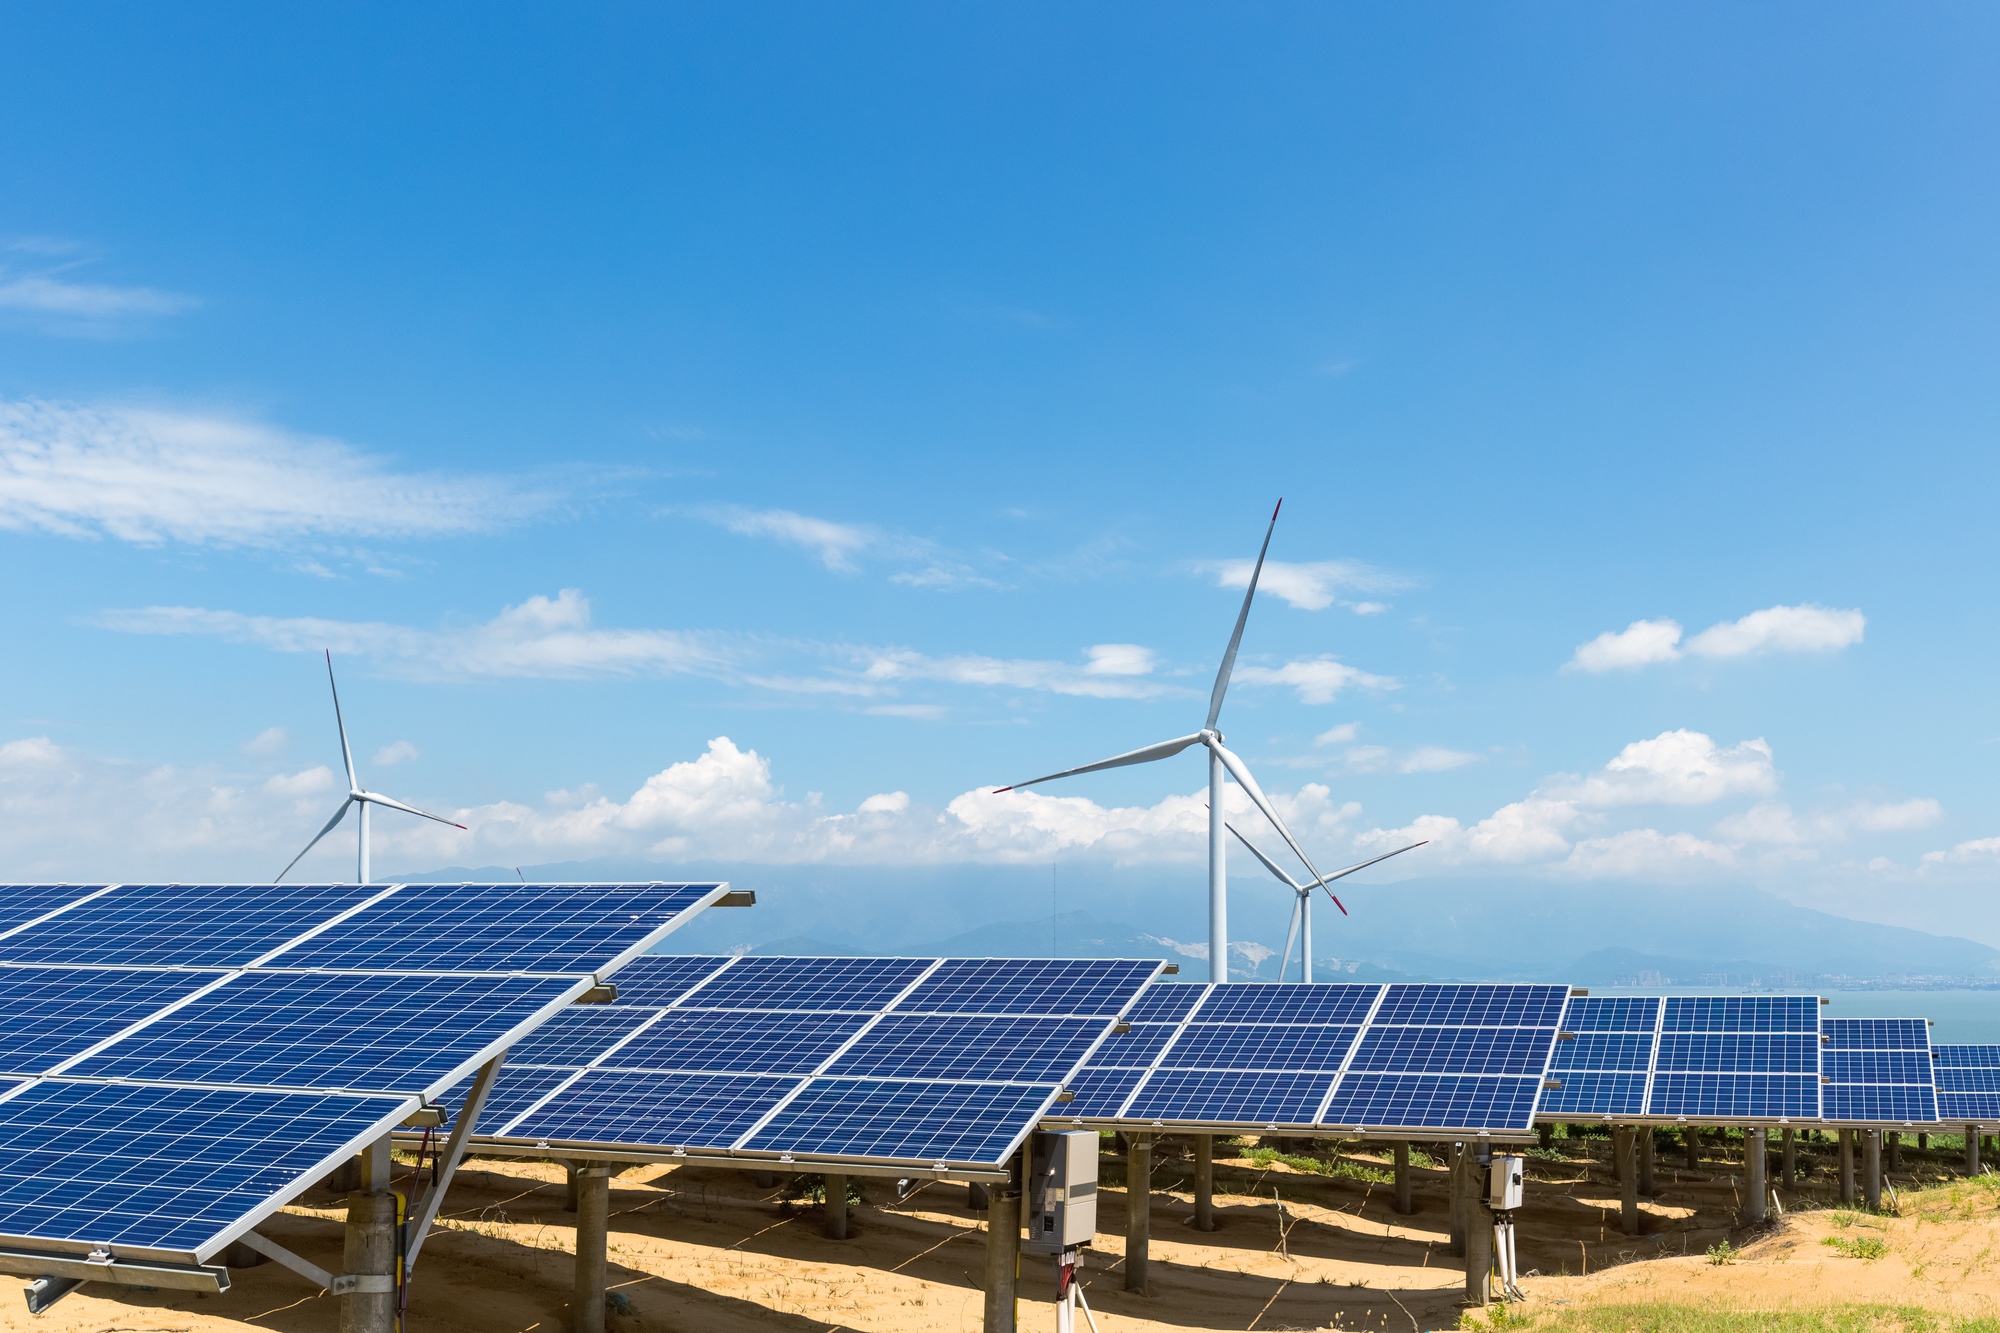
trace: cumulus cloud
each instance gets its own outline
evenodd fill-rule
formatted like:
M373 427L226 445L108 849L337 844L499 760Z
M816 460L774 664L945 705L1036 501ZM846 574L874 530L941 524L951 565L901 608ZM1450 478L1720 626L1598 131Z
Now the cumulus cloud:
M1608 631L1578 647L1564 669L1599 673L1674 661L1688 655L1720 659L1784 652L1831 652L1863 642L1865 618L1859 610L1838 610L1811 604L1769 607L1736 620L1717 623L1682 644L1683 626L1671 619L1635 621L1623 631Z
M282 752L289 743L288 731L283 726L274 726L266 729L241 747L243 753L255 757L268 757Z
M1239 665L1234 674L1234 681L1251 686L1271 685L1288 686L1295 690L1300 701L1309 704L1330 703L1343 691L1351 687L1375 691L1400 689L1400 682L1392 677L1376 675L1345 664L1328 655L1313 658L1295 660L1274 668L1251 665Z
M1380 603L1347 601L1339 595L1344 592L1381 593L1399 591L1409 586L1410 579L1357 561L1334 561L1295 563L1267 560L1259 581L1259 591L1280 598L1297 609L1320 610L1337 604L1361 614L1379 613L1387 608ZM1256 562L1249 560L1227 560L1200 563L1196 568L1214 576L1217 587L1247 589Z
M1776 789L1778 781L1770 745L1760 738L1721 748L1706 734L1680 729L1626 745L1603 769L1581 780L1559 781L1551 788L1555 795L1587 806L1606 807L1642 804L1704 805L1730 796L1762 794Z
M91 406L36 400L0 400L0 527L75 537L109 537L144 544L169 542L257 547L312 536L443 537L489 530L549 508L553 497L498 478L396 471L386 460L336 440L306 436L240 418L135 407Z
M589 601L578 589L564 589L554 598L534 596L482 624L434 629L306 617L269 617L191 607L155 607L101 612L93 621L102 627L128 633L160 635L198 634L290 652L332 652L369 658L387 674L417 679L530 678L575 678L609 675L722 674L737 660L723 637L683 631L594 628Z
M858 572L853 556L881 541L880 532L868 526L835 522L781 509L757 510L735 505L707 506L695 512L729 531L746 536L768 538L809 551L830 571L847 574Z
M413 761L421 757L420 749L408 740L399 740L378 749L373 756L373 762L378 765L391 766L408 761Z
M1904 832L1932 826L1943 817L1941 803L1928 797L1890 803L1861 802L1801 815L1784 802L1760 802L1743 812L1725 818L1716 824L1716 832L1734 843L1791 846L1840 842L1859 832Z
M1480 755L1438 746L1425 746L1402 752L1379 746L1357 746L1345 752L1341 759L1350 771L1367 773L1392 772L1407 774L1448 771L1480 761Z

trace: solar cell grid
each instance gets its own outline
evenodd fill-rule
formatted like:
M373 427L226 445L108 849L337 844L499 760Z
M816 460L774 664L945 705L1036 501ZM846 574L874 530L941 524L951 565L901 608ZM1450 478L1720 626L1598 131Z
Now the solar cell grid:
M220 972L52 967L0 967L0 1073L35 1074L44 1072L226 974Z
M1494 1130L1524 1131L1531 1128L1540 1077L1422 1076L1366 1073L1345 1075L1324 1116L1327 1123L1392 1128L1435 1128L1478 1126Z
M1156 982L1143 991L1128 1013L1128 1020L1134 1023L1177 1023L1188 1017L1189 1013L1215 988L1211 984Z
M582 1005L566 1008L510 1048L506 1063L510 1065L580 1068L591 1063L606 1050L656 1020L651 1011L602 1005Z
M683 1002L704 1009L732 1009L874 1012L890 1002L930 966L933 960L901 958L745 958L711 978Z
M1367 1015L1381 987L1372 985L1340 984L1289 985L1269 984L1233 984L1216 988L1196 1020L1202 1023L1304 1024L1359 1024Z
M1822 1033L1828 1038L1827 1045L1831 1050L1902 1050L1923 1052L1928 1062L1930 1046L1928 1022L1920 1019L1830 1019L1822 1021Z
M632 1145L636 1147L721 1149L729 1147L800 1084L793 1077L715 1074L661 1074L592 1070L584 1073L557 1097L503 1128L508 1137L553 1142Z
M980 1163L999 1167L1031 1129L1053 1094L1047 1088L1010 1084L976 1084L911 1081L816 1079L765 1126L742 1143L744 1149L835 1156Z
M1350 1066L1356 1070L1414 1073L1493 1074L1541 1073L1548 1056L1553 1029L1437 1027L1384 1027L1378 1023L1367 1030Z
M1153 1074L1140 1089L1123 1118L1144 1122L1210 1123L1255 1126L1271 1124L1310 1126L1315 1122L1315 1114L1336 1076L1329 1073L1250 1072L1162 1069Z
M1819 1030L1819 1005L1816 996L1674 996L1665 998L1663 1033L1704 1032L1781 1033L1807 1034L1817 1037Z
M1935 1067L1934 1072L1934 1086L1942 1093L2000 1093L2000 1068L1978 1067Z
M1102 1019L999 1018L946 1015L911 1015L895 1012L876 1023L826 1069L827 1074L900 1079L973 1079L1010 1082L1060 1082L1082 1061L1105 1031Z
M1758 1032L1728 1033L1662 1032L1655 1067L1658 1071L1737 1073L1818 1073L1820 1046L1817 1037L1802 1034Z
M1637 1117L1644 1114L1647 1072L1641 1070L1623 1072L1563 1071L1552 1076L1561 1087L1543 1090L1538 1109L1538 1117L1559 1119L1566 1117L1605 1119L1623 1116Z
M1576 1033L1607 1032L1630 1032L1652 1034L1656 1029L1662 1003L1660 997L1573 997L1569 1002L1562 1020L1562 1028Z
M1090 1066L1097 1068L1144 1068L1150 1066L1165 1047L1181 1029L1177 1024L1156 1023L1152 1024L1133 1024L1129 1033L1111 1035L1090 1059Z
M408 977L373 975L251 972L238 974L227 983L64 1071L75 1076L247 1086L431 1093L451 1085L468 1062L567 1001L582 985L574 978L490 977Z
M1851 1050L1829 1049L1822 1052L1821 1074L1836 1083L1897 1084L1918 1084L1929 1087L1932 1081L1932 1064L1928 1052L1900 1050Z
M524 1067L510 1064L491 1090L481 1112L479 1125L483 1133L497 1134L551 1091L580 1075L576 1069ZM448 1127L453 1122L477 1078L475 1073L435 1099L434 1103L444 1112Z
M1987 1068L2000 1069L2000 1045L1982 1044L1956 1044L1952 1045L1939 1045L1934 1048L1936 1064L1945 1068Z
M694 987L734 960L724 957L650 954L634 959L616 972L614 979L620 1005L644 1007L664 1007L678 1002Z
M1822 1088L1822 1116L1829 1121L1855 1120L1910 1124L1935 1122L1939 1114L1934 1089L1907 1085L1884 1085L1850 1084Z
M1387 1025L1529 1026L1555 1026L1569 993L1566 986L1534 985L1494 985L1398 984L1389 986L1374 1022Z
M607 1068L720 1073L806 1074L812 1072L870 1021L867 1015L831 1013L788 1014L675 1009L618 1050L603 1058Z
M1087 1068L1075 1075L1066 1085L1073 1095L1072 1102L1056 1105L1051 1114L1076 1119L1106 1119L1116 1117L1130 1094L1146 1076L1146 1070L1126 1068Z
M1136 990L1158 970L1158 962L1126 960L947 960L897 1006L900 1013L923 1013L1118 1016L1130 1003Z
M40 917L101 890L104 886L54 885L9 885L0 904L0 932L13 930Z
M1699 1118L1711 1121L1818 1118L1820 1085L1818 1075L1655 1072L1649 1116Z
M1653 1050L1652 1033L1620 1032L1581 1032L1573 1040L1557 1040L1550 1066L1552 1070L1636 1071L1643 1073L1650 1066Z
M1229 1070L1284 1070L1337 1072L1361 1029L1355 1025L1318 1027L1299 1025L1272 1026L1192 1023L1161 1061L1163 1067Z
M20 963L211 967L242 967L383 890L380 886L231 886L129 885L0 940L0 961Z

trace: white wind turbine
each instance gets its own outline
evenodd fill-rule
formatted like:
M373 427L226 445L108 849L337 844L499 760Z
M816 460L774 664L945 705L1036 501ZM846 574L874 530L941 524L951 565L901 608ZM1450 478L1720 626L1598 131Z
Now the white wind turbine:
M339 824L351 806L359 806L357 882L364 885L370 883L370 829L369 806L376 804L413 814L463 830L465 826L362 788L356 774L340 708L330 655L327 651L327 666L346 772L350 782L350 791L334 815L274 881L278 883L321 840Z
M997 789L995 794L1061 778L1168 758L1198 743L1207 749L1209 760L1209 979L1226 982L1228 949L1226 840L1223 796L1225 772L1236 781L1310 871L1316 884L1322 878L1239 757L1225 747L1216 726L1282 500L1274 511L1214 685L1204 728L1199 732L1122 754L1116 757Z
M1295 892L1295 900L1279 974L1282 982L1294 941L1303 934L1301 982L1312 982L1312 950L1311 895L1314 887L1324 887L1359 870L1426 844L1428 840L1420 841L1331 873L1310 884L1300 884L1231 824L1225 826L1271 874L1289 886ZM1345 916L1349 913L1328 887L1327 895Z

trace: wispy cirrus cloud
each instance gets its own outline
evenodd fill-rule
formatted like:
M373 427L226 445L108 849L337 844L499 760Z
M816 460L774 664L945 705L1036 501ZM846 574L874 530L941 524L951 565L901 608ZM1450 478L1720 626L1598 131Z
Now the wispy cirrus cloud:
M1401 684L1395 678L1373 674L1343 663L1328 654L1316 657L1291 661L1276 667L1252 665L1239 666L1234 673L1234 681L1249 686L1278 685L1294 689L1300 701L1309 704L1327 704L1347 689L1358 688L1376 692L1399 689Z
M31 321L37 331L70 336L109 336L134 331L148 319L182 313L201 304L197 297L143 286L127 286L78 280L74 272L90 262L83 246L58 238L18 238L0 245L0 312Z
M729 503L697 506L686 512L739 535L767 539L808 552L828 570L845 576L861 573L864 558L902 566L889 576L891 582L913 587L947 591L999 585L966 560L953 556L929 540L866 523L830 520L785 509L758 509Z
M549 491L503 478L398 471L386 460L337 440L304 435L242 418L131 406L94 406L38 400L0 400L0 527L80 538L108 537L141 544L172 542L226 546L273 546L312 537L436 538L486 531L548 510L557 500Z
M1684 627L1670 618L1634 621L1623 631L1608 631L1578 647L1564 669L1596 673L1635 668L1679 660L1685 656L1725 659L1784 652L1831 652L1863 642L1866 620L1860 610L1839 610L1811 604L1765 608L1733 621L1720 622L1683 642Z
M1347 593L1386 594L1412 587L1412 579L1359 561L1331 561L1296 563L1266 560L1259 582L1259 592L1280 598L1297 609L1317 611L1337 604L1358 614L1374 614L1387 609L1385 604L1372 600L1354 601L1342 595ZM1245 559L1197 562L1196 570L1212 575L1218 588L1247 588L1256 562Z

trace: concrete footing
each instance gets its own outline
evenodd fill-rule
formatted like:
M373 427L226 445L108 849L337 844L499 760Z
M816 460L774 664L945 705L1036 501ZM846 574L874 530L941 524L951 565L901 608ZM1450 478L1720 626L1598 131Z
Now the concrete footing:
M1878 1129L1871 1128L1861 1131L1863 1138L1862 1201L1870 1210L1878 1210L1881 1204L1882 1182L1882 1132Z
M1857 1201L1855 1147L1855 1131L1850 1129L1837 1130L1839 1149L1839 1201L1850 1206Z
M1124 1290L1144 1292L1149 1273L1150 1193L1152 1135L1140 1133L1129 1135L1126 1179L1128 1196Z
M1490 1279L1493 1262L1493 1216L1486 1202L1485 1164L1481 1162L1475 1146L1467 1143L1460 1151L1461 1162L1456 1181L1465 1227L1464 1253L1465 1263L1464 1301L1475 1308L1483 1308L1490 1300Z
M1643 1197L1655 1197L1659 1192L1656 1185L1655 1161L1656 1153L1656 1139L1654 1130L1649 1126L1635 1128L1637 1142L1638 1192Z
M846 1240L849 1234L848 1213L848 1178L844 1175L827 1174L824 1178L823 1232L829 1239Z
M1394 1144L1394 1209L1398 1214L1409 1215L1415 1213L1412 1172L1410 1162L1410 1143L1406 1141Z
M1020 1209L1021 1201L1018 1191L1006 1186L990 1187L987 1211L987 1254L984 1311L984 1333L1015 1333L1017 1325L1016 1294L1019 1272L1021 1233Z
M1980 1137L1977 1126L1968 1125L1965 1130L1965 1171L1967 1175L1979 1175L1981 1171L1980 1152Z
M575 1183L577 1223L575 1247L575 1273L572 1316L572 1333L604 1333L608 1259L609 1182L613 1169L605 1165L584 1164L574 1168L572 1177Z
M1640 1215L1638 1205L1639 1187L1635 1147L1636 1133L1632 1126L1616 1126L1613 1130L1613 1164L1620 1191L1620 1226L1625 1235L1635 1236L1640 1234Z
M385 1191L357 1192L349 1197L343 1257L343 1273L377 1281L367 1284L378 1289L348 1292L340 1297L340 1333L390 1333L394 1329L396 1297L394 1280L395 1270L396 1198Z
M1744 1170L1745 1185L1742 1223L1746 1226L1759 1225L1766 1220L1768 1209L1768 1192L1767 1175L1768 1149L1767 1130L1759 1126L1744 1130Z
M1796 1177L1796 1131L1791 1128L1784 1128L1781 1133L1781 1152L1780 1177L1782 1189L1790 1190L1794 1188Z
M1902 1137L1900 1132L1892 1131L1887 1134L1885 1161L1885 1169L1891 1172L1900 1171L1902 1167L1901 1155L1902 1145Z

